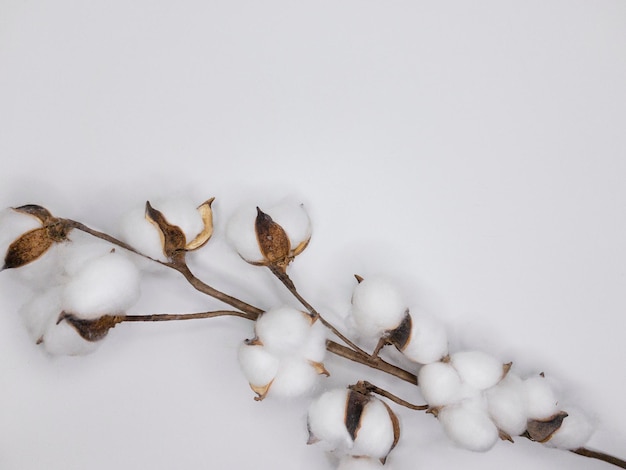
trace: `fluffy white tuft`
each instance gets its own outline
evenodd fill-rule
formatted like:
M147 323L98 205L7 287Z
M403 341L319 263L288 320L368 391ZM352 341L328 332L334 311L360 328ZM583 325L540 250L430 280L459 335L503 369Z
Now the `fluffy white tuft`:
M469 450L482 452L491 449L499 439L499 433L497 427L489 417L487 413L481 406L477 406L471 401L466 401L455 405L447 406L439 411L438 418L442 425L445 432L449 438L459 446Z
M527 422L526 408L523 396L522 385L522 381L518 376L511 372L509 372L504 379L499 382L496 386L486 391L486 395L489 413L497 427L511 436L517 436L521 434L526 430Z
M42 338L50 322L57 320L62 311L62 287L57 286L49 289L34 296L20 308L20 314L28 332L33 341L36 342Z
M307 338L301 347L300 353L308 360L320 363L324 360L326 353L326 339L327 331L323 324L319 321L315 321L309 329Z
M546 378L540 375L536 375L525 379L522 383L522 390L524 402L526 409L526 414L529 419L537 419L539 420L551 417L558 411L558 400L554 391Z
M164 254L160 236L155 226L145 218L145 207L141 206L130 211L121 218L119 226L120 238L139 252L151 258L163 261L167 260Z
M83 266L67 284L64 291L63 306L65 310L86 319L94 319L106 314L114 314L123 312L135 303L139 296L139 273L135 265L124 256L113 252L95 259Z
M255 222L257 213L255 208L250 206L243 206L233 214L227 223L226 228L226 237L229 243L242 258L247 261L253 263L259 263L264 259L259 246L255 230Z
M255 332L257 336L268 350L274 354L281 355L290 355L301 349L306 342L311 329L311 319L307 314L291 307L278 307L269 310L262 314L257 320L255 324Z
M385 331L395 329L403 320L407 310L407 306L398 288L387 280L378 278L365 279L355 286L352 297L352 314L357 331L363 336L372 337L380 337Z
M324 393L311 402L308 412L308 426L311 437L323 442L323 446L330 450L344 450L352 448L353 442L347 429L345 422L348 393L348 389L333 389Z
M393 424L387 408L379 399L372 398L364 407L361 417L361 424L358 430L351 453L354 455L363 455L376 458L385 458L389 453L393 444L394 438Z
M291 358L281 358L277 373L270 389L271 396L290 397L300 396L312 392L319 377L318 373L312 364L308 361L300 357L295 357Z
M481 351L464 351L455 353L450 356L450 362L457 371L462 380L469 385L479 390L485 390L495 385L502 379L503 373L503 363L490 355Z
M46 351L53 355L68 355L72 356L89 354L97 349L99 342L91 342L83 339L71 325L64 320L57 324L55 318L51 318L43 335L43 345Z
M448 352L448 342L446 330L444 324L433 317L422 315L418 316L411 314L412 319L410 340L402 351L405 356L412 360L421 364L426 364L441 360Z
M458 373L449 363L439 362L435 362L425 365L421 368L418 374L418 381L422 395L426 401L431 406L442 406L450 404L460 400L463 395L463 388L461 379Z
M564 411L569 414L563 421L561 426L545 444L548 446L569 450L576 449L585 445L594 431L594 427L589 417L580 409L576 407L567 407Z
M238 352L238 358L240 366L244 375L250 384L258 387L262 387L270 383L275 378L278 371L279 364L279 360L265 350L264 346L258 345L254 345L242 343Z

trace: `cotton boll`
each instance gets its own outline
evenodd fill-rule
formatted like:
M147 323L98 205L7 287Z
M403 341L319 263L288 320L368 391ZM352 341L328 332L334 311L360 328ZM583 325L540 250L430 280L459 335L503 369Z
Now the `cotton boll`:
M281 226L289 238L292 250L299 246L300 244L308 242L311 236L311 223L308 215L302 204L296 204L292 201L286 200L268 209L266 212L273 220Z
M34 342L38 342L43 336L51 321L56 321L62 310L62 288L57 286L37 294L21 307L19 312L30 336Z
M585 445L591 436L594 430L594 426L589 418L581 409L574 407L568 407L564 410L568 415L563 421L560 427L545 444L550 447L554 447L569 450L576 449Z
M149 221L145 218L145 207L142 206L132 210L123 216L120 221L119 228L121 240L128 244L141 253L151 258L162 261L167 261L164 254L161 239L157 228Z
M311 402L308 412L308 426L310 437L310 443L321 441L324 447L331 450L340 449L348 449L352 447L353 443L345 423L346 413L346 408L349 390L345 389L333 389L324 393Z
M270 352L280 355L289 355L300 349L306 342L311 328L311 318L305 313L290 307L279 307L267 311L258 318L255 325L255 332L259 339Z
M527 418L541 420L553 416L558 410L558 401L554 391L545 377L538 375L523 380L522 385L522 390L524 402L526 409Z
M525 405L522 388L522 381L518 376L511 372L509 372L504 379L495 386L486 391L486 395L489 413L498 428L511 436L517 436L521 434L526 430L527 418Z
M281 359L276 376L271 386L270 391L270 396L289 397L295 397L304 395L311 392L314 388L319 376L318 372L310 362L300 357L286 358Z
M418 316L412 315L410 339L402 351L405 356L412 360L421 364L426 364L441 360L448 352L448 341L445 327L440 321L428 316Z
M501 380L503 376L503 363L490 355L481 351L464 351L455 353L450 356L450 362L457 371L462 380L469 385L479 390L484 390L493 386Z
M57 322L56 318L51 318L43 335L43 345L46 351L53 355L68 355L72 356L88 354L96 350L99 345L99 342L91 342L83 339L73 327L65 321Z
M385 468L379 459L367 457L344 456L340 461L337 470L379 470Z
M447 406L441 409L438 414L438 418L441 423L446 434L453 442L462 447L469 450L482 452L491 449L499 439L499 433L497 428L484 409L471 402L463 402L456 405Z
M393 424L387 407L378 399L372 398L364 407L361 417L361 423L354 441L354 445L350 453L354 455L364 455L376 458L385 458L389 453L391 449L395 438Z
M95 319L103 315L123 312L134 304L139 296L139 274L135 265L125 257L116 253L110 253L94 260L83 267L68 283L65 288L63 302L66 311L86 319Z
M267 385L274 380L279 368L279 360L274 356L265 350L264 346L246 343L242 343L238 352L238 358L240 366L244 375L252 387L262 387Z
M418 383L422 394L427 403L432 407L447 405L455 402L461 399L464 393L461 379L458 373L449 363L439 362L433 362L422 367L418 373Z
M226 237L229 243L242 258L247 261L253 263L261 263L264 259L260 249L255 230L255 222L257 214L256 209L250 206L244 206L237 211L229 220L226 226Z
M372 278L362 280L354 289L352 297L352 314L357 331L364 336L374 337L381 336L385 331L395 329L403 320L408 308L396 286L383 279Z

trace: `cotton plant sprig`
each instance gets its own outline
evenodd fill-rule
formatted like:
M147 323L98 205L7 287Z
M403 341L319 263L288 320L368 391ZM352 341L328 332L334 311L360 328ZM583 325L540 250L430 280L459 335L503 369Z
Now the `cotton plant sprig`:
M488 451L500 440L514 441L518 436L625 468L626 461L584 447L594 429L586 413L574 404L562 406L557 393L543 374L521 378L508 364L480 350L450 352L445 326L435 318L411 312L398 287L383 278L364 279L359 275L351 297L351 332L341 331L302 297L288 273L289 266L308 246L311 236L311 222L303 206L285 201L264 210L247 206L233 215L226 225L226 238L244 261L267 268L297 300L299 308L288 305L259 308L206 284L189 269L186 255L203 247L213 235L212 198L197 206L185 200L165 200L128 213L121 221L119 237L95 230L79 222L55 216L39 205L22 206L0 212L0 252L4 252L2 271L13 271L34 288L34 295L20 309L25 325L34 342L51 354L91 354L112 328L121 323L192 320L231 315L254 322L254 337L241 339L238 356L242 371L257 399L310 396L307 423L309 442L337 456L339 470L380 469L400 440L401 427L392 405L435 415L451 442L470 451ZM156 313L141 315L126 313L138 301L140 275L150 266L159 266L179 272L194 289L228 305L230 309L178 314ZM366 381L327 390L319 378L330 374L323 362L327 352L420 387L413 398L428 403L416 405ZM417 375L380 357L381 350L391 344L418 370ZM358 343L377 343L370 353Z

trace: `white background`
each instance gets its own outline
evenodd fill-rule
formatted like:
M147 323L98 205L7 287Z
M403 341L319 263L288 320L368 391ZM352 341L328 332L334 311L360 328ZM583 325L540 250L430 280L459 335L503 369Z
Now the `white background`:
M414 310L435 313L449 325L452 348L481 348L513 362L520 374L543 371L563 383L563 397L584 405L598 420L598 429L588 446L626 457L625 289L626 259L626 3L619 1L299 1L0 1L0 206L42 203L58 216L71 217L114 233L119 215L148 199L184 192L200 202L215 195L216 238L191 260L195 270L210 283L266 308L289 299L264 270L246 265L219 239L226 219L238 203L268 204L285 195L304 201L314 222L314 239L290 270L306 298L333 319L346 314L354 275L385 274L400 282ZM16 311L29 295L10 271L0 273L0 467L7 470L202 469L332 469L332 463L314 446L306 446L306 400L257 402L236 367L236 347L253 329L244 320L228 319L172 324L117 326L93 355L79 358L51 358L30 342ZM404 437L388 461L392 469L602 469L610 466L528 442L500 443L486 455L459 450L447 442L433 417L400 410ZM187 312L216 307L172 273L146 279L142 300L130 313ZM422 400L417 390L341 361L330 359L327 386L368 378L415 402Z

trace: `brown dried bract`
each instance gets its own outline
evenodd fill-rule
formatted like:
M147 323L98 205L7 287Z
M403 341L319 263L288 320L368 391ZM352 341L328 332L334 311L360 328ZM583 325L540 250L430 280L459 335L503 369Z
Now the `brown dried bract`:
M381 401L387 410L389 414L392 423L394 435L394 439L392 444L387 454L388 455L395 447L399 441L400 437L400 427L399 420L397 416L387 404L383 401ZM385 464L387 456L380 459L382 464Z
M82 319L70 313L62 312L59 317L58 322L65 321L72 325L82 338L88 341L93 342L99 341L107 335L109 330L121 322L123 317L116 315L104 315L94 320Z
M195 250L205 245L211 237L213 233L213 214L211 206L215 198L211 198L198 207L203 223L203 230L191 241L185 245L185 250L190 251Z
M146 203L146 210L145 214L147 219L156 226L160 234L163 251L166 257L171 260L184 253L186 242L186 238L184 233L181 228L176 225L170 224L161 212L151 206L148 200Z
M407 310L403 319L399 325L395 329L388 331L386 338L388 342L394 345L397 349L401 351L405 349L411 339L412 319L408 310Z
M365 406L370 400L370 396L353 390L350 390L347 397L345 417L344 419L348 432L353 440L357 438L358 431L361 425L361 417Z
M543 443L547 442L552 436L561 426L563 421L568 415L566 412L561 411L545 420L528 420L527 427L527 433L531 440Z
M3 269L17 268L33 262L40 257L51 247L54 242L48 235L48 231L45 226L25 233L9 245L4 261Z
M41 206L32 204L28 204L12 209L18 212L31 215L38 218L44 225L48 224L53 218L52 214L45 208Z
M257 207L257 216L255 222L255 230L260 250L268 264L284 267L289 263L290 249L291 251L290 241L284 229L267 214L263 212Z

